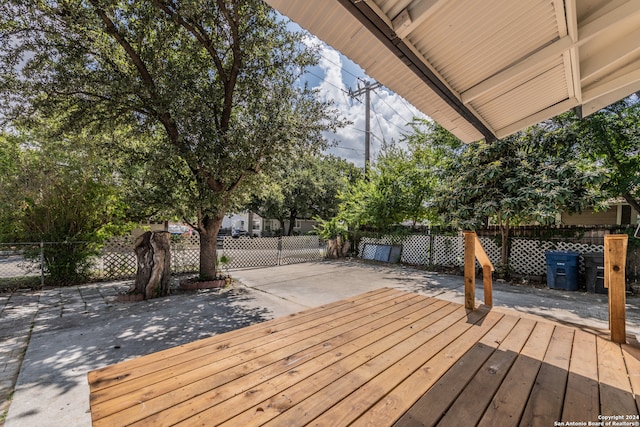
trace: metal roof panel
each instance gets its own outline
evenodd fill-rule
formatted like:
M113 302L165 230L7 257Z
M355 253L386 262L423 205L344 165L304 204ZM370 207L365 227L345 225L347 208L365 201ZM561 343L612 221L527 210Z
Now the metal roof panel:
M312 2L305 0L266 0L275 8L356 62L373 78L400 95L466 142L516 131L536 120L543 120L582 102L588 102L588 112L640 89L640 55L636 35L640 35L640 0L452 0L327 0Z

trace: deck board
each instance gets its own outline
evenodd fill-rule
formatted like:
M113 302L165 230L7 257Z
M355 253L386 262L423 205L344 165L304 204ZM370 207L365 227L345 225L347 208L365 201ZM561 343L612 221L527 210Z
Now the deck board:
M486 408L516 359L536 323L529 320L520 320L509 333L465 388L457 397L454 403L437 425L443 426L452 425L477 425Z
M517 316L515 312L497 312L485 307L469 312L462 305L386 288L309 310L102 368L88 373L93 426L130 425L312 425L325 426L358 425L386 426L431 425L550 425L559 420L582 421L597 419L597 415L638 415L640 353L636 347L617 345L585 331Z
M621 346L601 338L597 338L597 345L599 357L598 362L601 414L611 416L632 414L638 410L631 389L630 379L626 369Z
M555 328L538 374L525 408L523 416L519 425L532 427L546 425L552 425L561 419L561 415L568 374L568 370L574 334L574 330L560 326Z
M562 415L562 419L569 420L598 421L598 416L600 412L598 381L598 372L596 340L596 336L582 331L576 331L573 346L568 377L567 388Z
M537 323L527 342L518 356L509 372L484 413L478 425L484 427L514 426L518 425L541 365L555 327L548 323Z

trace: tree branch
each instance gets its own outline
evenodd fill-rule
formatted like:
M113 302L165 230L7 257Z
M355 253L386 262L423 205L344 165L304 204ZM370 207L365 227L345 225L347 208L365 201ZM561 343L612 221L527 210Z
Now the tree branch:
M213 43L206 33L203 27L195 22L190 22L175 10L170 8L165 2L158 0L154 0L155 6L164 12L175 22L180 25L188 31L199 41L209 54L209 55L213 60L223 80L226 81L227 77L221 60L213 47Z
M157 92L155 83L143 60L133 47L118 30L114 22L109 18L104 10L98 7L96 0L90 0L96 9L96 13L105 25L107 33L111 35L125 51L140 75L144 84L150 91L150 101L158 101L160 97ZM194 176L198 176L202 173L203 169L192 164L190 160L192 154L188 148L181 141L180 133L176 124L173 118L167 109L163 108L161 112L154 110L157 118L161 122L167 133L171 142L181 153Z
M218 7L228 23L232 35L231 46L233 57L230 71L226 69L222 60L213 46L213 44L204 27L194 19L182 16L175 8L171 8L166 2L159 0L154 0L154 4L175 22L184 28L196 38L207 52L212 59L214 63L223 85L224 95L223 108L221 114L215 109L216 114L215 121L218 128L224 131L228 129L233 103L233 94L240 68L242 56L238 38L238 29L239 23L227 9L227 2L223 1L217 1Z
M95 9L98 16L102 21L108 34L112 36L125 51L138 71L145 85L151 90L153 98L157 98L156 87L154 80L141 57L131 45L118 30L115 24L108 16L104 10L99 7L96 0L90 0Z

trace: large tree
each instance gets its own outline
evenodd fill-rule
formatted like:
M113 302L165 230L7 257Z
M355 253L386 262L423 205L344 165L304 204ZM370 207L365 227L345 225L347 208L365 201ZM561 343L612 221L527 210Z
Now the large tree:
M582 119L578 119L573 113L567 113L555 119L555 124L574 132L564 132L567 136L565 143L572 146L589 161L600 166L606 176L602 183L602 191L610 197L615 198L621 197L638 212L640 212L640 100L637 95L633 95Z
M216 238L225 213L251 176L269 169L277 159L301 151L313 151L323 145L322 131L338 124L327 104L320 103L313 92L296 84L296 80L306 67L315 63L316 55L302 41L304 35L290 32L285 23L261 0L199 0L185 1L163 0L120 1L112 0L66 0L42 1L9 0L0 5L0 69L4 109L10 119L26 119L35 113L45 116L62 114L63 124L78 128L127 126L142 133L160 136L159 144L152 152L157 155L144 160L158 169L169 167L172 171L159 173L166 181L160 185L175 187L166 193L166 203L178 209L200 234L200 276L205 279L216 276Z
M507 248L510 226L519 223L552 223L560 211L579 212L597 201L596 185L601 179L594 166L580 161L575 155L571 145L565 145L566 130L545 123L491 143L482 142L470 144L464 147L456 161L451 162L446 174L449 178L445 181L434 199L434 205L447 222L465 229L475 229L484 225L489 220L500 225L502 232L502 262L506 264Z
M338 194L346 189L349 183L355 181L360 174L359 170L352 164L342 159L329 155L311 155L307 153L301 153L283 161L281 165L277 168L258 186L247 208L265 218L279 219L281 232L292 235L296 219L320 218L325 220L332 217L338 212ZM285 221L289 221L289 227L285 231Z

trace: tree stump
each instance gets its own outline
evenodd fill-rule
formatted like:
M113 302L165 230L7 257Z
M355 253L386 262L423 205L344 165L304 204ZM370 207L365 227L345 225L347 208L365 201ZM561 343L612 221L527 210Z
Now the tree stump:
M170 260L170 232L155 232L147 231L136 239L134 250L137 257L138 267L135 282L132 291L135 293L144 295L144 299L148 299L169 295L169 281L171 273Z
M351 247L350 241L347 240L343 243L340 237L335 239L331 239L327 241L327 258L338 258L345 257Z

